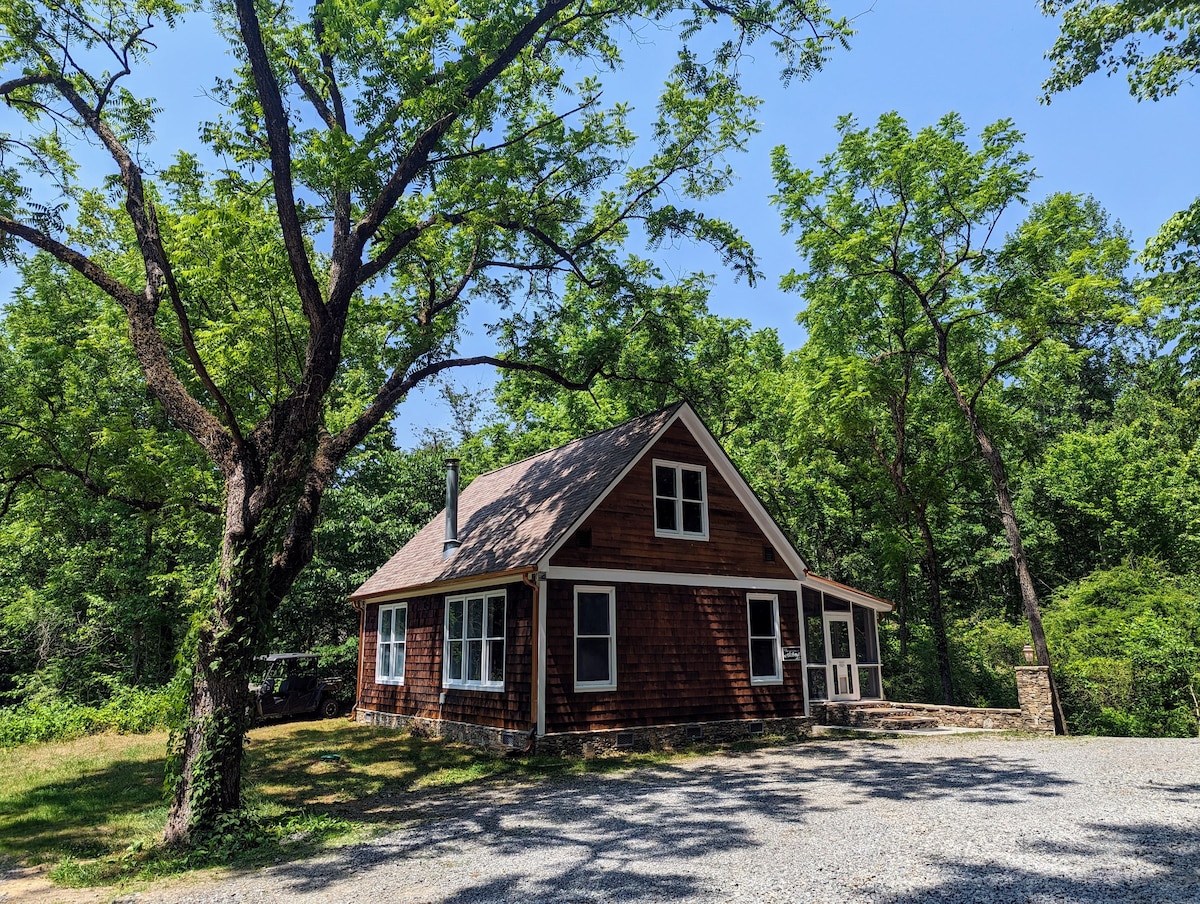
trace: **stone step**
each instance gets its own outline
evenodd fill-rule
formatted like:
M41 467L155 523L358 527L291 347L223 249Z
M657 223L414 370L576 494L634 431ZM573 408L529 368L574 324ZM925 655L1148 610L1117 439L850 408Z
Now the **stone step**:
M872 708L858 708L851 710L847 713L847 721L854 725L868 725L884 718L915 715L913 710L896 707L874 707Z
M939 727L938 719L926 716L914 715L900 715L878 719L878 727L888 730L916 730L935 729Z

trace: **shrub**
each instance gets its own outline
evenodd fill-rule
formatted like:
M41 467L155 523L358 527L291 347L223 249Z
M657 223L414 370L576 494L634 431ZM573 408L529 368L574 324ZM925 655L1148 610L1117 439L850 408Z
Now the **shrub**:
M1097 571L1056 593L1047 603L1044 619L1060 692L1070 728L1078 733L1141 736L1196 736L1197 714L1192 691L1200 692L1200 594L1183 579L1170 574L1151 562Z
M0 748L23 744L70 739L109 730L129 734L144 733L168 726L172 715L172 688L145 689L128 687L113 682L109 699L99 706L82 705L58 699L32 699L20 705L0 708Z

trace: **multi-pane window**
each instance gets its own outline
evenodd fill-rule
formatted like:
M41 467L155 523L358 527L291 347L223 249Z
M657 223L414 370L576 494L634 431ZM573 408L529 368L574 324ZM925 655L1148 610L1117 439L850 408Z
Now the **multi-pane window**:
M504 593L490 592L446 599L446 610L444 669L444 685L451 686L502 690L504 686L505 642L505 618L506 598Z
M708 529L706 491L706 473L703 467L674 463L654 461L654 474L655 533L659 536L682 536L700 538L708 538Z
M777 596L749 595L748 600L748 611L750 654L750 675L752 684L773 684L782 682L781 648Z
M407 602L393 605L384 605L379 608L377 639L376 683L403 684L406 653Z
M581 586L575 588L575 690L603 690L616 688L615 623L615 589L610 587L597 587Z

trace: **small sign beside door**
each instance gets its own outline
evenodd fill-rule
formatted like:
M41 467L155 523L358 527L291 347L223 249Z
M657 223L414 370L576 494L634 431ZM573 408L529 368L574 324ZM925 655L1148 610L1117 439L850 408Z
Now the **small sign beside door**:
M799 662L803 660L803 651L801 646L784 646L782 649L782 658L784 662Z

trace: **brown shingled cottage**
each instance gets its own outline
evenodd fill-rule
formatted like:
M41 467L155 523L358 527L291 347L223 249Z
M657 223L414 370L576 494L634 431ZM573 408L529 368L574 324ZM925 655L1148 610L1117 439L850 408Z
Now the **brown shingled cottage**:
M350 597L362 613L357 718L368 723L402 725L460 740L516 747L574 751L734 736L808 724L809 701L881 698L876 613L891 609L887 602L812 574L689 404L682 403L486 474L457 493L457 463L450 462L447 510L420 532Z

